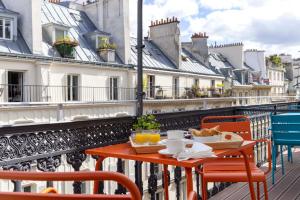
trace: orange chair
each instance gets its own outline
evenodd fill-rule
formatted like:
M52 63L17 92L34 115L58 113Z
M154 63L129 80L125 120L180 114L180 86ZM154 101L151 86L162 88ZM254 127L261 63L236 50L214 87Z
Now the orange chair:
M227 156L233 156L230 158L220 158L214 159L209 162L204 164L200 172L202 176L202 198L207 200L207 182L248 182L248 179L245 166L245 162L243 158L241 158L241 154L236 154ZM247 116L238 115L236 116L211 116L203 118L201 124L201 128L211 128L219 125L221 131L234 132L238 134L246 140L250 140L252 139L251 135L250 120ZM259 184L262 181L264 186L265 199L268 200L268 195L266 179L266 175L271 169L271 144L269 140L261 139L256 142L266 142L268 145L268 161L269 163L268 170L265 172L258 168L255 163L254 158L254 152L252 148L244 152L248 157L250 161L250 166L252 177L252 181L257 183L257 193L258 199L260 195Z
M197 195L195 191L191 191L193 192L190 192L188 196L188 200L197 200Z
M88 181L92 180L101 181L113 181L117 182L126 187L130 194L126 195L110 195L96 194L92 195L80 194L57 194L56 190L52 188L47 189L42 192L44 193L36 193L14 192L0 192L0 199L11 200L54 200L91 200L104 199L141 200L141 196L140 192L138 188L129 178L122 174L114 172L56 172L26 172L4 171L0 171L0 179L13 180L20 180L43 181Z

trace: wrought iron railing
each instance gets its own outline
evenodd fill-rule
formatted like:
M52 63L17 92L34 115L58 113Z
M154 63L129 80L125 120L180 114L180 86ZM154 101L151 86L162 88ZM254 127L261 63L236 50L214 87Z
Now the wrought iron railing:
M83 102L92 103L112 101L129 101L136 100L136 88L118 87L106 87L63 85L58 86L54 85L34 85L12 84L0 84L0 102L47 102L51 103L74 102ZM154 86L145 88L145 92L144 99L149 101L153 100L192 99L203 99L203 101L213 98L227 99L232 101L234 105L248 105L270 103L273 101L286 102L295 100L295 96L276 96L248 96L244 97L240 96L235 97L230 94L232 93L224 93L221 88L199 89L184 87L175 88L171 86L168 87L164 86Z
M87 158L84 150L91 148L126 142L131 132L132 125L135 119L134 117L122 117L118 118L113 118L84 121L56 123L52 124L22 125L10 127L0 127L0 166L5 170L31 170L32 165L36 165L38 170L43 172L54 171L62 164L62 156L66 157L66 161L75 171L79 171L83 163ZM199 127L201 118L205 116L214 115L227 115L244 114L250 116L252 124L252 133L254 139L265 138L270 138L270 134L268 130L270 120L269 116L271 112L278 112L289 111L287 106L297 104L298 102L287 103L263 105L236 107L168 113L156 114L158 121L162 124L161 129L164 131L172 129L187 129L191 127ZM156 164L150 164L150 175L148 179L148 193L151 195L151 199L155 199L155 195L157 191L158 176L162 176L155 171ZM256 146L255 150L258 166L262 165L267 160L267 149L265 144ZM176 183L176 196L179 200L182 189L180 181L184 178L180 167L176 167L174 171L174 177L170 177ZM143 192L142 169L142 162L135 162L135 182ZM215 183L209 191L210 197L225 188L231 183ZM76 181L73 185L73 193L81 193L81 183ZM121 159L118 159L116 164L118 172L124 173L124 167ZM12 180L15 191L21 191L21 186L20 181ZM199 187L199 177L196 173L196 187L199 199L201 198ZM115 192L121 194L127 192L119 185ZM104 185L100 185L100 192L104 192ZM52 186L53 182L47 182L47 186Z

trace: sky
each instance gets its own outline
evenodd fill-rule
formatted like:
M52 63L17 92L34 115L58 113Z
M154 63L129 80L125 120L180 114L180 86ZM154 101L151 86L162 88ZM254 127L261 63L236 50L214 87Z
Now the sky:
M180 22L182 41L189 41L192 34L198 32L206 32L209 37L208 44L223 44L239 42L244 42L244 49L254 49L265 50L267 54L271 54L288 53L293 55L293 57L300 57L300 14L299 10L300 6L300 0L144 0L144 35L146 36L148 32L148 27L152 21L174 16L178 18ZM131 35L136 36L137 10L137 0L129 0L130 4L130 13Z

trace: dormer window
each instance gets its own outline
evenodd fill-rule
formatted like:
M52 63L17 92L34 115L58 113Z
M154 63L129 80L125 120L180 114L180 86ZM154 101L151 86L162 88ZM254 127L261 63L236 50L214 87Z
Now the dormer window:
M55 29L55 34L54 32L55 36L55 41L61 40L67 37L68 35L68 31L66 30L59 29Z
M4 18L0 18L0 39L11 40L13 39L13 21L12 19Z
M96 40L96 49L100 49L98 48L105 46L103 45L109 44L109 37L105 36L98 36Z

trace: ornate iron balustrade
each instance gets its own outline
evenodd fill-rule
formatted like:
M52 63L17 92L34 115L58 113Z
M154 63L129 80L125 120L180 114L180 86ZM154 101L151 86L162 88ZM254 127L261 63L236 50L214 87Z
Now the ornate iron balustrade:
M83 163L87 157L83 150L114 144L127 142L135 119L134 117L122 117L116 118L99 119L86 121L55 123L53 124L43 124L8 127L0 127L0 166L5 170L30 170L32 165L36 164L39 171L56 171L61 164L63 155L65 155L67 163L72 166L75 171L79 171ZM270 138L270 133L268 132L269 122L269 116L271 112L275 112L290 111L287 106L299 103L287 103L239 107L220 108L215 109L156 114L158 120L162 125L162 131L173 129L187 129L191 127L199 127L201 118L205 116L214 115L227 115L244 114L250 116L252 123L252 131L254 139L263 138ZM150 164L150 175L148 181L148 191L151 196L151 199L155 199L155 195L157 191L158 175L154 168L155 164ZM266 145L260 145L256 147L257 164L261 165L266 161L267 153ZM176 167L174 171L174 181L176 185L176 194L178 200L181 192L180 186L182 178L181 168ZM142 192L143 190L141 177L142 169L142 163L136 161L135 168L135 174L136 182ZM214 184L214 186L208 194L212 195L223 189L231 183ZM74 193L81 193L81 183L76 181L73 185ZM123 173L124 171L121 158L117 160L117 171ZM12 180L15 191L21 191L21 182ZM127 192L119 184L115 193L121 194ZM201 197L199 190L199 178L196 174L197 179L196 181L199 200ZM104 185L100 184L99 189L103 193ZM47 186L51 186L54 184L48 181Z

